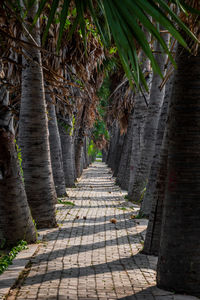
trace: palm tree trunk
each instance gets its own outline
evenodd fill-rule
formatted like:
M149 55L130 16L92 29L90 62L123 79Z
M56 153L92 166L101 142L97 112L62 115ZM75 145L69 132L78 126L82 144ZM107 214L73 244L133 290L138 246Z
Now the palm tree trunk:
M119 127L116 120L115 122L114 120L112 127L110 136L109 153L108 151L107 163L109 167L113 170L114 163L115 159L115 156L116 152L115 151L118 137L119 133Z
M135 98L135 102L133 118L132 135L132 140L130 162L129 172L130 172L129 178L128 189L128 196L130 200L136 200L132 198L132 193L134 178L137 166L139 162L139 157L143 144L143 137L144 125L146 117L147 109L147 104L146 104L142 94L138 93ZM150 84L151 80L151 78L149 78L148 82L148 86ZM146 94L146 98L148 98L147 92Z
M165 95L159 121L156 140L155 147L155 151L152 162L151 167L149 178L144 197L142 201L140 212L141 215L145 216L149 216L151 210L152 200L154 196L154 192L156 187L158 170L159 166L161 148L167 120L168 112L169 101L171 96L173 80L173 76L171 76L167 83L165 91Z
M117 142L115 148L113 163L112 168L113 172L113 176L116 177L118 173L119 167L119 162L121 159L122 150L124 142L125 135L123 133L122 136L119 129L118 133Z
M129 166L129 175L128 180L129 178L128 187L128 196L131 201L131 199L132 192L133 186L135 173L139 162L140 153L143 146L143 136L145 120L146 120L147 108L149 100L149 93L145 92L144 93L138 92L135 96L135 100L133 118L132 135L131 139L132 143L131 148L131 152ZM150 63L143 52L141 52L140 55L140 61L142 64L143 69L143 73L148 72L149 74L147 80L146 78L147 85L150 89L152 81L152 75L150 71ZM147 39L150 41L150 33L146 32Z
M107 161L107 157L108 153L107 148L106 149L102 149L102 162L106 162Z
M159 87L162 81L162 80L158 74L154 73L151 88L150 97L147 116L145 123L144 132L144 145L140 154L139 164L138 164L136 169L132 191L130 197L135 201L140 201L143 191L147 184L150 170L153 157L155 149L155 144L158 125L159 118L163 102L165 91L165 87L160 91ZM161 48L158 42L156 44L156 50L159 54L156 54L156 59L159 66L163 73L165 69L166 55L159 53L161 52ZM168 40L168 34L166 38Z
M165 191L167 171L167 165L168 147L169 143L168 138L168 128L166 127L161 151L160 160L159 166L157 172L158 174L155 180L156 182L154 191L152 195L152 200L151 211L148 224L147 231L145 239L143 253L149 255L158 255L160 247L160 242L161 228L163 212L163 203L165 195Z
M38 48L26 45L25 57L23 59L21 101L19 128L19 143L22 150L23 167L24 173L25 186L28 200L32 214L39 228L56 226L55 210L56 194L53 179L51 164L47 115L45 97L43 77L41 62L41 54ZM39 21L36 28L32 31L32 35L39 46L40 44L40 38ZM29 11L27 18L31 18L36 14L37 8L36 2Z
M59 122L59 131L60 135L62 152L63 162L63 168L64 172L65 182L66 187L70 187L74 186L74 182L75 178L74 173L74 164L73 159L74 161L73 154L73 138L71 134L70 133L71 127L67 126L66 128L63 123L64 122Z
M63 168L63 164L62 153L60 137L58 127L56 114L55 107L51 102L50 96L46 92L46 97L48 105L48 114L49 122L48 120L49 136L50 150L52 167L54 182L56 190L57 196L59 197L65 195L66 195L65 181Z
M128 190L129 183L130 169L130 160L132 145L132 136L134 116L134 111L132 111L129 117L128 124L127 134L125 135L124 140L121 156L120 161L118 160L118 168L119 170L117 175L116 182L122 189Z
M79 171L80 171L80 175L79 178L81 176L84 168L85 157L84 156L84 147L82 147L81 154L80 166Z
M15 138L13 124L13 118L10 110L8 107L9 104L8 93L2 85L0 88L0 220L1 238L5 239L7 245L15 245L19 241L23 239L30 243L36 241L36 234L30 211L28 204L26 195L20 172L18 157L15 145Z
M200 201L199 197L200 193L200 136L199 132L200 124L200 119L199 115L200 109L200 94L199 90L200 82L200 50L199 48L197 56L193 56L179 45L177 53L177 63L178 67L175 76L174 85L172 95L172 106L170 111L169 122L170 122L168 164L168 172L163 211L163 216L161 236L161 244L158 264L157 283L159 287L181 293L185 293L200 297L200 261L199 257L200 249Z
M82 154L84 141L85 133L85 127L84 122L86 110L86 106L84 105L82 110L79 127L77 130L77 132L75 138L75 165L76 175L78 179L81 175L82 171L81 172L82 166L81 167Z
M84 169L86 169L87 168L89 164L88 153L88 143L87 136L85 136L84 141Z

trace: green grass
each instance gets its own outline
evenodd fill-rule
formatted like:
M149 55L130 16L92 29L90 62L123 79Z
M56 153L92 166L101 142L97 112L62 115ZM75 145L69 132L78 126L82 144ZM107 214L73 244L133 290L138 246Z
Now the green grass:
M118 207L119 210L127 210L127 208L125 207Z
M70 201L63 201L60 199L58 199L58 203L61 204L74 206L76 205L72 202Z

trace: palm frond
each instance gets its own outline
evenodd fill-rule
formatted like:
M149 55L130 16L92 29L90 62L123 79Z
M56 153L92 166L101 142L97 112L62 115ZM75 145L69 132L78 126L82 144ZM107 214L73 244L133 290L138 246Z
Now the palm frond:
M123 0L123 4L116 0L100 0L96 1L88 0L75 0L77 16L71 29L70 38L78 25L80 29L83 37L86 44L85 32L85 14L89 11L102 39L102 41L106 47L106 42L101 25L98 21L96 9L100 9L104 16L105 22L108 26L109 30L116 45L122 64L131 84L133 80L138 87L141 81L145 86L145 80L140 69L140 65L138 59L138 48L142 49L151 62L153 70L162 76L161 72L152 53L152 51L147 40L144 35L143 28L150 32L152 35L160 44L165 53L167 53L172 63L175 65L173 57L161 36L156 24L158 23L164 28L184 47L189 48L185 40L177 28L177 26L198 44L198 39L173 11L164 0L153 0L149 1L143 0ZM43 42L45 41L50 25L53 21L56 11L60 4L61 0L53 0L43 38ZM58 43L58 48L60 47L62 34L64 29L64 21L67 16L70 0L63 2L61 13L59 38ZM197 9L188 4L188 1L180 0L170 1L178 6L187 14L187 10L191 13L199 13ZM34 21L34 24L41 13L41 9L45 6L45 2L48 3L48 0L42 0Z

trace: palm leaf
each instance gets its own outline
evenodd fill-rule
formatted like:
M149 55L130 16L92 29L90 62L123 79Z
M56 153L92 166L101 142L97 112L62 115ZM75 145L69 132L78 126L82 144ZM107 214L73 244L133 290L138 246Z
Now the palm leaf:
M94 23L97 28L97 30L98 30L102 41L104 45L108 46L109 43L108 42L106 38L100 25L97 17L96 12L94 8L92 0L88 0L88 6ZM101 6L98 7L100 8L102 12L105 9ZM107 32L110 34L110 31ZM107 26L107 22L106 20L106 24Z
M42 44L43 46L45 42L47 37L48 33L50 27L53 22L56 11L59 5L59 0L53 0L51 7L51 9L49 15L47 24L42 38Z
M34 27L36 23L44 8L46 3L47 3L47 0L41 0L41 1L36 14L33 20L32 27L33 29L33 25Z
M187 46L186 42L185 41L181 35L177 30L170 20L166 17L160 8L153 3L151 4L152 1L147 1L135 0L135 1L141 9L147 13L152 16L152 18L165 28L169 30L169 31L182 46L186 48ZM156 2L160 2L162 1L158 1ZM127 0L129 1L131 0Z
M87 45L86 32L86 28L84 12L84 1L80 0L75 0L75 2L77 13L77 18L79 19L79 23L83 39L85 48L86 50Z
M177 6L179 6L183 12L187 13L188 12L192 13L193 14L200 15L200 10L198 10L191 6L186 3L185 0L174 0L173 2L177 4Z
M68 10L70 2L70 0L64 0L64 1L61 13L60 22L60 27L58 39L57 46L57 51L60 48L61 42L62 37L65 26L66 21L68 14Z
M117 0L98 0L95 2L104 14L105 21L112 35L112 37L118 49L118 52L127 76L131 82L133 79L139 87L139 79L144 83L145 81L139 65L134 38L141 47L151 62L153 69L161 75L161 71L160 71L143 32L141 27L146 28L159 43L163 49L168 55L173 64L175 63L171 54L168 48L155 25L150 20L147 15L151 16L154 22L159 23L163 28L167 29L170 33L182 46L187 48L187 44L176 27L178 25L181 30L185 31L187 35L197 42L200 42L198 40L180 19L169 7L164 0L123 0L123 4ZM106 40L103 34L103 29L98 21L98 17L96 9L93 4L93 0L75 0L77 16L68 36L70 39L77 26L80 26L81 31L86 47L86 37L85 12L88 9L98 30L104 44L106 45ZM67 16L70 0L64 0L60 20L60 30L58 42L58 48L60 47L61 39L64 28L64 22ZM48 31L53 20L57 8L60 2L59 0L53 0L46 28L43 37L43 45L47 35ZM191 7L183 0L172 0L171 2L183 8L183 10L199 14L200 13ZM41 0L39 8L34 20L34 24L42 11L47 0Z
M178 24L180 28L186 32L188 36L189 36L194 40L199 43L199 41L195 36L181 20L177 16L169 7L165 2L166 1L160 0L159 1L159 3L162 8L167 12L168 12L172 19ZM200 12L199 13L200 15Z

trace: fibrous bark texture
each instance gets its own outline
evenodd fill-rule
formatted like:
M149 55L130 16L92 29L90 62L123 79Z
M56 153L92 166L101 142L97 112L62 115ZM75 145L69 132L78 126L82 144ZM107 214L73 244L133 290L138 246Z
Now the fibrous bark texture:
M116 177L118 173L119 167L119 163L121 159L121 155L124 142L124 134L121 135L120 130L118 132L117 140L114 153L112 168L113 172L113 176Z
M134 111L132 111L129 117L128 124L127 133L124 138L123 148L122 148L120 160L117 161L118 166L118 170L117 177L116 181L122 189L128 190L129 183L130 169L130 164L132 145L132 135L133 129L134 115Z
M135 98L135 102L133 118L132 135L131 143L132 142L131 148L130 165L129 170L130 174L129 177L128 196L130 200L134 200L132 197L132 192L134 180L134 178L137 166L139 162L140 152L142 148L143 144L143 136L144 126L147 110L147 105L143 96L141 93L138 93ZM146 93L146 99L148 95ZM151 80L150 78L149 81Z
M145 121L144 132L144 144L141 151L139 160L139 164L137 165L135 174L134 179L133 186L130 197L135 201L140 201L142 195L147 184L150 170L155 148L156 137L157 133L158 123L164 96L165 92L165 87L161 90L159 89L160 83L161 85L162 80L158 74L154 72L153 76L150 94L150 98L148 108L147 116ZM158 64L163 74L165 71L165 67L166 55L162 54L161 48L158 42L156 44L156 50L158 54L155 55Z
M178 46L177 57L177 67L172 94L172 106L170 110L169 123L168 173L163 210L163 215L160 250L158 265L157 282L159 287L181 293L191 294L200 297L200 238L200 197L200 136L199 132L200 124L200 95L199 91L200 81L200 50L196 56L192 55L180 46Z
M110 131L110 142L108 154L107 159L107 163L110 168L113 169L114 163L115 149L117 141L119 129L118 125L116 121L114 121L112 127Z
M71 128L69 126L65 127L65 126L62 122L60 123L59 121L59 130L61 142L62 154L63 161L63 165L65 180L65 184L67 187L71 187L74 186L74 166L73 147L73 139L71 133L70 135L70 130Z
M10 110L8 107L9 104L8 93L5 88L1 86L0 89L0 239L4 239L7 245L16 245L17 242L21 240L25 240L30 243L36 241L36 234L30 211L28 204L26 195L20 172L18 157L15 145L15 140L13 124L13 118Z
M59 133L55 108L54 104L51 103L51 100L48 94L46 94L46 99L48 99L48 118L49 138L50 148L51 160L53 175L54 182L56 191L58 197L65 195L66 195L65 180L63 168L63 164L62 153L60 137Z
M165 131L163 143L161 151L160 160L157 172L156 181L154 190L152 194L152 202L147 231L145 239L143 253L150 255L158 255L160 247L160 241L161 229L163 209L163 203L165 195L165 191L167 172L167 167L168 145L168 128L166 128Z
M45 98L43 76L41 64L41 54L38 48L31 46L27 43L25 54L27 58L23 57L22 82L20 115L19 130L19 143L22 150L23 167L24 173L25 186L29 205L30 205L32 214L37 224L38 228L45 227L51 227L56 225L55 210L56 194L54 185L51 165L49 141L48 124ZM36 27L32 32L32 36L40 46L40 39L39 22ZM36 1L29 11L27 18L31 18L37 11ZM23 39L27 41L27 37ZM28 57L32 58L29 61Z
M155 146L155 152L154 154L148 181L145 194L141 205L140 214L145 216L149 216L151 210L152 200L155 195L154 194L155 188L156 190L157 177L159 165L161 148L163 140L164 132L165 131L168 112L168 108L169 102L171 95L173 80L173 75L171 75L171 76L167 83L165 91L165 95L162 108L158 125L158 127Z

